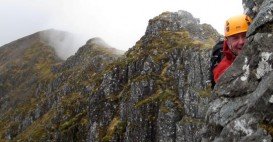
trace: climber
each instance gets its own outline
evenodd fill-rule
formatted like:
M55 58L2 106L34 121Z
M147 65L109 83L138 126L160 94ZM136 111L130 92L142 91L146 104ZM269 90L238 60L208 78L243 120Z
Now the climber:
M213 65L212 68L213 78L216 83L220 77L228 68L233 62L237 56L238 55L239 55L242 49L246 39L246 33L250 24L252 21L252 19L246 15L242 14L242 15L232 17L227 20L225 24L225 38L223 43L223 59L220 60L218 64Z

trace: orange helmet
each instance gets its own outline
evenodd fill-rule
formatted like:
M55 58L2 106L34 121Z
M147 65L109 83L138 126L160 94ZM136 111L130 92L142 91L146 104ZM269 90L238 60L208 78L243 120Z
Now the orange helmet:
M236 16L234 16L230 18L226 21L225 28L225 37L226 37L236 34L240 33L245 32L249 29L248 28L252 21L252 19L248 16L244 14Z

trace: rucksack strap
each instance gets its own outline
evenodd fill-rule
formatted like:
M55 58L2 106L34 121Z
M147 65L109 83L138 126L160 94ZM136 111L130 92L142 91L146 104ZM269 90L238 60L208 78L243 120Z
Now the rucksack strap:
M218 41L214 47L213 46L210 62L210 72L211 88L213 89L216 83L215 82L213 72L214 68L220 63L224 56L223 51L223 46L224 42L225 41L222 40Z

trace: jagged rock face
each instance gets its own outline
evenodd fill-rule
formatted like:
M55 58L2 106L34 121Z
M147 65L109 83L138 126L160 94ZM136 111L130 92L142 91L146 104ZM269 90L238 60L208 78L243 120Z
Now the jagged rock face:
M250 0L252 1L247 0L243 0L242 3L243 3L244 13L248 15L252 18L254 18L260 10L260 6L261 6L264 0Z
M181 11L178 13L165 13L151 20L147 29L146 33L137 44L126 53L124 57L110 65L108 69L101 75L102 79L99 83L94 84L93 91L90 96L89 109L90 128L89 132L88 141L201 141L200 129L205 125L204 119L210 95L210 88L207 82L209 79L209 69L210 49L204 48L205 40L201 40L202 36L193 37L196 33L194 32L202 30L202 26L187 12ZM214 28L206 31L211 37L205 37L215 39L220 37L218 33L213 32ZM196 31L192 31L188 30L189 26ZM166 17L170 22L166 22ZM195 42L197 38L200 42Z
M176 49L168 55L167 62L157 67L159 68L152 68L156 63L149 59L138 61L128 65L124 68L117 67L112 71L106 74L103 79L101 84L98 88L98 90L90 95L90 121L91 119L89 141L96 141L107 140L114 141L197 141L201 139L200 135L196 132L205 124L203 120L205 115L205 111L208 103L209 91L205 89L209 86L205 83L208 79L209 73L207 72L209 67L208 64L204 67L203 62L208 62L209 54L208 50L202 51L196 48L186 49ZM151 72L143 72L147 66ZM132 76L127 76L128 72L133 72ZM197 61L194 63L184 62L182 61ZM208 75L200 78L200 74ZM164 65L169 65L167 66L163 69ZM195 71L190 72L191 69Z
M272 63L273 44L272 40L273 28L272 24L273 18L272 14L273 12L273 0L264 0L262 1L244 1L247 12L251 14L254 19L247 34L247 42L241 55L239 55L232 65L219 80L219 84L216 85L214 92L219 96L211 103L207 113L207 117L209 124L215 127L220 127L221 129L210 133L214 133L214 141L272 141L273 128L272 93L273 78L272 69ZM253 8L253 2L254 4L257 8Z

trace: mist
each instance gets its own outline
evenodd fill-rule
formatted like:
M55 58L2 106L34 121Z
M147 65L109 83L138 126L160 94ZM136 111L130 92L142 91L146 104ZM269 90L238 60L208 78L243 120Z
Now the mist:
M0 28L0 46L7 43L38 31L55 28L54 29L70 32L77 35L76 42L75 40L71 41L69 37L61 43L57 41L58 42L51 42L61 47L57 48L66 49L66 53L59 49L56 49L58 53L64 58L74 54L78 49L80 47L85 44L87 40L96 37L100 37L109 45L120 50L125 51L134 46L137 41L144 35L149 19L151 19L166 11L175 12L179 10L185 10L193 14L194 17L200 19L201 23L207 23L212 25L219 33L223 34L224 23L227 18L234 15L243 13L243 10L241 1L209 0L205 1L201 0L151 0L147 1L141 0L136 1L124 0L108 1L110 0L25 0L1 0L0 11L0 17L1 21ZM55 38L48 38L52 40Z
M43 41L48 44L55 49L56 54L62 59L65 60L72 55L76 53L79 47L83 46L83 44L86 40L80 37L82 36L71 33L63 31L59 31L54 29L50 29L45 31L39 32L39 35L42 40Z

